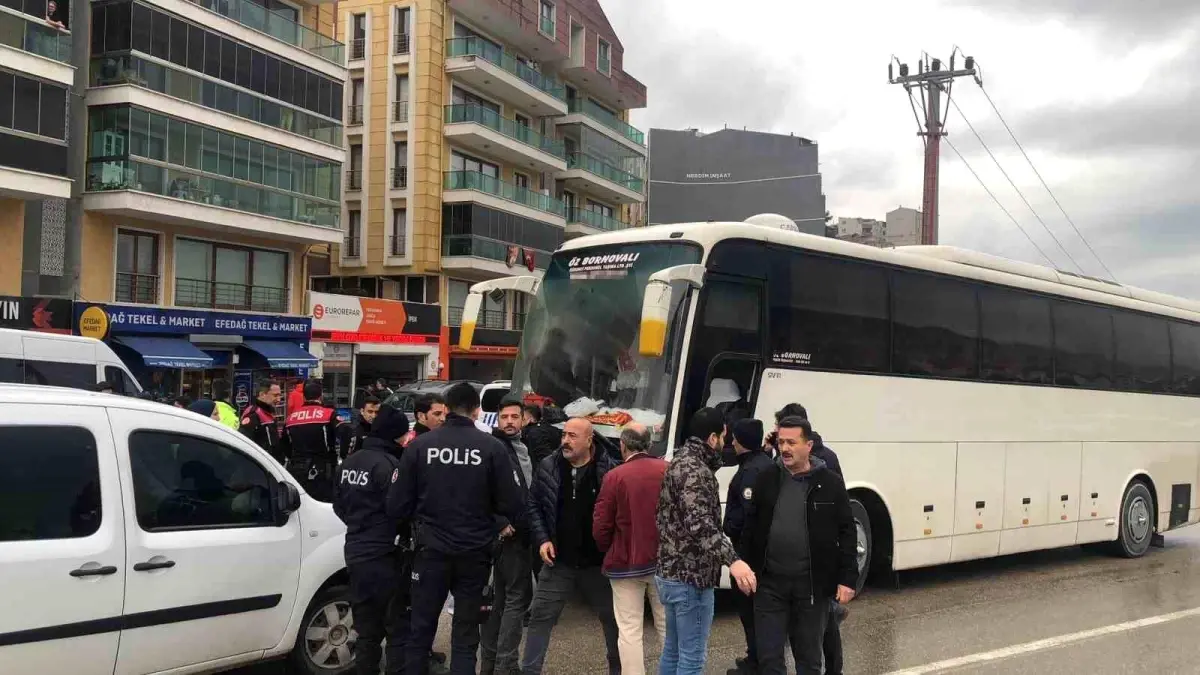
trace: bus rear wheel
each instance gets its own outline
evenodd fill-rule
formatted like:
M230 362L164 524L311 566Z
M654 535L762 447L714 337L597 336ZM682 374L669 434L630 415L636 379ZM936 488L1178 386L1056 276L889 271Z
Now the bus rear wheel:
M856 594L860 593L864 587L870 572L873 540L869 512L860 500L856 498L851 498L850 505L855 525L856 543L856 558L858 574L855 590Z
M1119 531L1115 546L1116 553L1122 557L1131 558L1142 557L1150 547L1154 534L1154 499L1147 485L1139 480L1135 480L1128 485L1122 498L1121 505Z

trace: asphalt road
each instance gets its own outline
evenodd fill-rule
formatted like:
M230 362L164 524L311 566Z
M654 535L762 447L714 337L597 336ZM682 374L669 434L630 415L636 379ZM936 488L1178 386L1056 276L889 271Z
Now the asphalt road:
M1143 560L1126 560L1076 548L1015 556L905 573L897 589L873 588L850 605L851 613L843 625L846 673L856 675L923 675L927 673L1013 674L1024 673L1199 673L1200 661L1200 525L1168 534L1165 549L1152 549ZM545 670L546 675L604 674L604 644L599 625L582 607L569 607L555 631ZM730 603L719 601L708 653L708 674L723 675L745 648L740 625ZM647 673L656 673L657 647L653 645L653 627L648 623ZM272 675L285 672L280 666L240 670L238 675ZM448 626L439 633L437 649L448 651Z

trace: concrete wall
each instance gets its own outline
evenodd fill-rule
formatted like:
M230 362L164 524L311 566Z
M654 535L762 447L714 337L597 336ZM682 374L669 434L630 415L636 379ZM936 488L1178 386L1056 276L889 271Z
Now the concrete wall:
M800 137L727 129L700 136L690 131L653 129L649 133L650 166L649 203L649 223L662 223L717 220L742 220L758 213L779 213L795 220L801 231L823 235L825 204L819 173L817 145Z

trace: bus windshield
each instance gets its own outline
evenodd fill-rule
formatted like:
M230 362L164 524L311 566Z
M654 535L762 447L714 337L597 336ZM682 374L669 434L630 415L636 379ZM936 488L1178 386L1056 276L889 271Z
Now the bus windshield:
M571 416L590 416L599 433L613 438L622 426L632 420L648 425L657 440L661 437L680 365L681 325L688 295L686 284L680 283L673 288L666 352L661 358L641 358L637 349L643 294L651 274L675 265L700 263L701 251L696 245L683 242L641 242L559 252L552 257L533 310L526 322L514 370L513 391L523 395L533 394L550 400Z

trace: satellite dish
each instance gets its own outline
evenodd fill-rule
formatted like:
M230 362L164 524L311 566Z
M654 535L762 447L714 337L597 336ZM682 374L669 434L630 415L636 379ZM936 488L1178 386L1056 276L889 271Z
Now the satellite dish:
M793 220L782 215L766 213L755 215L746 219L746 223L763 226L795 232L799 232L799 228Z

